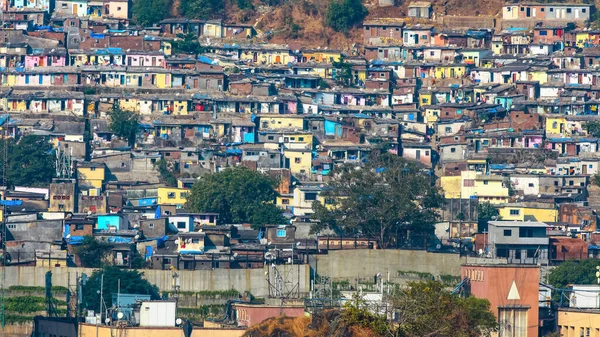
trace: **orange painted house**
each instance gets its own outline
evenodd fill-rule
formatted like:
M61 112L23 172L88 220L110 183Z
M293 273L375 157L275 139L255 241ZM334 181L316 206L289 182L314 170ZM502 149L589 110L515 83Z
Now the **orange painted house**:
M539 284L540 272L538 266L528 265L462 265L461 270L462 279L466 277L470 279L470 293L477 298L484 298L490 301L490 310L498 317L499 327L499 336L530 337L538 337L539 319Z

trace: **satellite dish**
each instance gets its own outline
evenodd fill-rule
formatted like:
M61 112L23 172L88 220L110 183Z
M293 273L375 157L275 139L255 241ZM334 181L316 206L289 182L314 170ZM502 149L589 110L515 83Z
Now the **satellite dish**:
M71 236L69 233L66 237L66 239L70 239L71 237Z
M117 317L120 321L124 316L123 312L118 312Z
M134 239L137 240L139 240L140 236L139 235L135 235Z
M176 324L179 325L183 324L182 323L182 319L181 318L177 318L176 320Z

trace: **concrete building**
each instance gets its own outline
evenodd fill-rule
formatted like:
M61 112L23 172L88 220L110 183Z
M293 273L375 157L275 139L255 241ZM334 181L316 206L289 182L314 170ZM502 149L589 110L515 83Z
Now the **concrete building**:
M408 15L409 17L418 18L423 18L427 19L431 18L432 14L432 6L431 2L423 1L417 1L409 4L408 10Z
M549 239L546 233L548 225L542 222L524 221L490 221L488 224L489 235L488 244L488 248L493 257L497 257L506 258L509 263L524 264L548 264Z
M538 266L509 265L462 265L461 270L461 278L469 278L471 295L489 300L490 304L490 309L498 319L499 327L498 336L525 337L538 337L539 315L539 280L540 274Z

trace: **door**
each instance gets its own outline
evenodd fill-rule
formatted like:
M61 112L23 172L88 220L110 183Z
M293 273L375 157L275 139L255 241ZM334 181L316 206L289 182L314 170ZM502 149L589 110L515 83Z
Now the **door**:
M531 17L531 9L532 8L528 7L526 9L526 17Z
M73 4L72 13L73 14L77 15L78 11L77 8L77 4Z
M532 11L532 15L535 19L536 15L536 8L533 8Z
M421 151L420 150L416 150L416 160L420 160L421 153L420 153Z
M575 14L575 18L579 18L580 17L579 10L580 9L574 9Z

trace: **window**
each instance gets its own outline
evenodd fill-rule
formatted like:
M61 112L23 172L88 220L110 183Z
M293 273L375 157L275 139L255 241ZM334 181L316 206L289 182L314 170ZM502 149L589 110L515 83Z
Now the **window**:
M582 11L582 13L586 13L587 11L588 10L584 8L580 11Z
M527 258L534 258L535 256L535 251L537 250L532 249L528 249L527 252Z
M445 128L445 132L448 133L452 132L452 128L448 126L446 127Z
M305 200L309 201L313 201L316 200L317 197L317 193L305 193Z
M550 8L549 11L552 12L554 11L554 8Z
M90 169L91 171L95 171L97 169L95 167L91 167Z
M540 32L539 30L539 35L542 36L547 36L547 31L543 30L541 30Z
M484 185L488 185L488 180L484 180L483 183Z
M180 229L186 229L186 222L177 222L177 228Z
M545 12L545 8L542 7L540 10L541 12Z
M8 224L7 227L9 229L16 229L16 224Z
M526 9L524 7L520 7L520 9L522 12Z
M503 233L505 237L512 236L512 230L506 230L506 228L503 232Z
M499 310L499 336L525 336L527 333L527 314L528 308L518 307L500 307Z
M523 228L519 228L519 237L533 237L533 228L525 228L521 227Z
M62 10L63 9L67 9L68 7L68 5L64 3L62 4L61 5Z
M463 185L465 187L474 187L475 183L474 185L475 180L473 179L465 179Z
M300 164L301 162L301 158L298 158L298 157L294 159L294 161L296 164Z
M117 7L117 11L121 11L122 8L121 7Z
M163 264L167 265L171 265L171 258L163 258Z
M282 199L282 204L287 205L291 202L290 201L289 199Z
M147 226L151 229L153 229L155 227L154 223L151 223Z
M572 14L572 9L571 8L567 8L566 11L566 13L570 14L571 12Z
M287 233L286 229L278 229L277 232L277 237L282 238L286 237L287 235Z
M298 141L304 141L304 137L300 137L299 136Z
M451 148L450 151L451 153L455 153L456 152L456 148Z
M569 186L573 186L574 185L574 181L572 180L569 181Z
M80 231L84 230L84 225L82 224L76 224L76 228L74 228L78 231Z
M430 51L430 56L434 56L435 55L434 51Z
M507 7L507 12L510 12L511 11L511 7Z
M510 215L518 215L520 214L520 210L518 209L510 209Z
M188 192L180 192L180 198L187 198L188 194Z
M174 199L175 197L175 192L169 192L167 196L169 200L170 199Z

